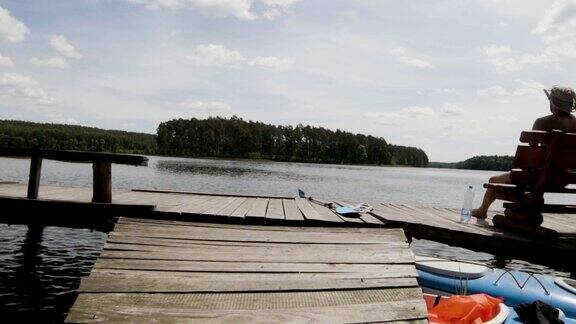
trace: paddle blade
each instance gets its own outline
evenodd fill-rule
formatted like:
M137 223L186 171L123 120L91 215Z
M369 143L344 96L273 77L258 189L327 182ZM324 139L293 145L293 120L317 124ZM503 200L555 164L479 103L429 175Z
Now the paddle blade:
M358 212L356 209L349 207L337 207L336 210L337 213L341 215L350 214L358 214Z

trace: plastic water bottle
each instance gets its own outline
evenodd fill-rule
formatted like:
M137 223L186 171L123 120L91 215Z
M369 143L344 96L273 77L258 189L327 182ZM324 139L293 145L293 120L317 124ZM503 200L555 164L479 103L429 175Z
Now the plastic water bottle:
M464 194L464 200L463 205L461 211L460 222L463 223L467 223L470 221L471 217L472 204L474 199L474 191L472 186L468 186Z

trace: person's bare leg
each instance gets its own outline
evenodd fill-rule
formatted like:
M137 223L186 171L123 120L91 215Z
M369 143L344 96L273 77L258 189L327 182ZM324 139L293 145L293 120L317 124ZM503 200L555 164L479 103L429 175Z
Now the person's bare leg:
M479 208L472 210L471 215L477 218L483 219L487 217L487 213L490 206L496 199L494 189L488 188L485 194L481 205ZM489 179L489 183L511 183L510 177L510 173L508 172L497 176L494 176Z

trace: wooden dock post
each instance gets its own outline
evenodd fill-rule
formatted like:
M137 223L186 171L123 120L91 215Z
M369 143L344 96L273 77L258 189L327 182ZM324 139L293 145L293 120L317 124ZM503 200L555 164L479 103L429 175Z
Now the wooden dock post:
M31 156L31 160L28 185L27 198L30 199L37 199L38 197L40 180L41 176L42 157L36 156Z
M111 167L111 163L104 161L95 161L93 164L93 195L92 202L108 203L112 203Z

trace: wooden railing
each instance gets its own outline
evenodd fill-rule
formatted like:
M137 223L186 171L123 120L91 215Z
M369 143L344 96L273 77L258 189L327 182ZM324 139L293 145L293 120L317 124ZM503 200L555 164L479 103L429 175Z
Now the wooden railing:
M144 156L120 154L77 151L70 151L39 149L8 147L0 147L0 156L5 157L27 157L31 158L29 178L28 185L27 198L32 199L37 199L38 197L42 163L43 159L80 163L92 163L93 167L93 202L108 203L112 203L112 187L111 164L119 164L139 166L147 166L148 159Z

